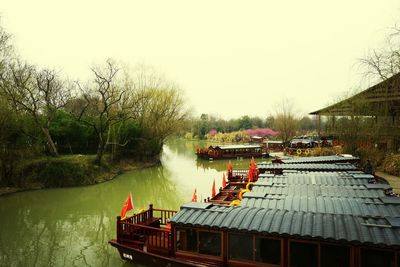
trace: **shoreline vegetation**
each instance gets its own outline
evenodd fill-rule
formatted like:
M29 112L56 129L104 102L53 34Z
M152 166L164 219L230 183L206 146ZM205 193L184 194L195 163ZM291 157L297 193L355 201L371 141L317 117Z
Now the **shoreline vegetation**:
M55 158L51 157L44 157L36 159L23 163L18 169L18 173L16 177L20 185L14 187L0 186L0 197L6 195L14 193L32 190L36 190L56 188L85 186L98 184L112 180L122 173L130 171L143 169L155 166L160 164L160 160L143 161L124 159L117 162L111 161L106 157L103 164L99 166L94 163L95 155L68 155Z

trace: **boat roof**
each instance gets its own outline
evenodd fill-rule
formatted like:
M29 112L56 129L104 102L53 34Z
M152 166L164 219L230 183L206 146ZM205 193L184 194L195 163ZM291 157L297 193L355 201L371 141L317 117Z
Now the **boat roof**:
M314 197L302 196L272 196L258 197L254 195L245 194L239 206L243 206L270 209L291 210L307 212L330 214L345 214L361 216L380 217L396 217L400 215L400 203L399 198L395 197L365 198L334 197L326 196L318 196Z
M273 144L283 144L283 141L279 140L264 140L264 143Z
M259 144L239 144L235 145L212 145L209 147L214 149L218 148L223 150L230 149L238 149L255 148L259 148L263 147Z
M368 217L351 214L321 213L323 212L308 212L296 210L272 209L259 207L239 206L235 207L215 205L211 204L206 207L194 207L192 202L189 206L183 205L180 211L170 221L177 226L185 226L227 230L238 232L247 232L281 236L292 236L297 238L343 242L359 245L360 244L377 246L382 247L400 247L400 217Z
M329 170L333 171L346 170L357 170L357 167L350 163L315 163L309 162L311 163L294 163L290 164L278 163L258 163L257 166L258 169L266 171L279 170L311 170L309 171L316 170L314 171L321 170L325 170L325 171Z
M346 197L353 198L351 197L362 198L375 198L384 197L385 195L384 191L380 188L368 188L367 185L351 185L347 186L335 185L320 185L316 184L314 185L306 184L296 185L298 184L286 185L275 185L277 184L267 185L255 184L251 192L246 194L255 193L262 193L266 195L281 195L285 196L289 195L294 196L304 196L315 197L319 196L340 197Z
M370 246L400 248L400 198L386 195L386 191L391 189L390 184L378 183L368 183L375 177L358 170L321 171L321 166L329 165L340 166L354 166L350 164L331 164L323 163L312 171L296 170L296 163L287 165L282 174L260 173L258 180L254 183L250 192L244 193L240 205L236 207L217 205L210 203L192 203L184 204L179 212L171 219L172 223L178 226L197 227L239 232L258 233L262 235L279 236L286 236L303 239L310 239L359 245L361 244ZM350 156L325 156L327 162L343 158L357 158Z
M331 173L324 173L318 172L317 174L306 172L300 172L296 173L292 173L281 175L275 175L268 177L262 176L260 175L256 183L257 185L268 184L271 186L275 184L278 185L299 185L308 184L331 185L339 186L352 185L360 185L367 184L373 177L366 179L360 179L349 176L341 175L337 173L329 174Z
M286 164L301 163L308 163L329 162L340 162L357 161L360 159L351 155L345 154L339 154L341 155L321 156L309 157L289 158L285 158L281 159L282 163Z

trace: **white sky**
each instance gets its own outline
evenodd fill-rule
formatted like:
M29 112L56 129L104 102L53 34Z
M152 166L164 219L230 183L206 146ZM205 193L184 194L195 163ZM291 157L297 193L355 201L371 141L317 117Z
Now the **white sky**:
M184 89L187 98L197 114L205 113L219 115L227 119L245 115L265 117L274 112L274 106L284 98L292 99L299 114L308 113L332 103L346 91L359 87L362 77L357 60L365 56L369 49L382 47L389 28L400 22L400 0L390 0L281 1L189 0L165 0L155 1L117 0L111 1L89 0L38 0L32 1L0 0L1 25L13 36L18 51L25 60L42 67L55 67L71 78L85 80L89 79L90 67L110 57L134 66L139 63L153 66L161 73Z

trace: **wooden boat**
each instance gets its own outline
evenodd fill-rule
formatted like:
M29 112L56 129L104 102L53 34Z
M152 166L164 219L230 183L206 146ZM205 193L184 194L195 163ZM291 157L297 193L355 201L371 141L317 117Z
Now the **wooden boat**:
M212 145L207 148L196 148L196 154L199 158L208 159L217 159L238 158L249 158L253 157L255 158L268 157L268 154L261 144L250 144L246 145L240 144L238 145Z
M333 266L354 267L391 266L395 267L400 265L400 198L388 196L389 185L372 183L371 176L355 170L317 171L323 169L317 166L308 171L289 170L281 174L267 173L258 175L252 183L248 183L247 170L228 172L229 182L217 195L208 202L192 202L181 205L180 211L154 209L150 204L149 209L124 220L117 218L117 238L110 241L111 245L117 248L123 259L150 266L236 266L329 267ZM228 205L245 188L252 184L252 191L244 193L241 203L237 206Z

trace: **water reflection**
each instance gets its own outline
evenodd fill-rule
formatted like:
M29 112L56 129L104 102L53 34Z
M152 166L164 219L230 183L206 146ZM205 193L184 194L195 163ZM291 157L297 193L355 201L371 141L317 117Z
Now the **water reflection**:
M173 140L163 150L162 165L137 171L126 173L109 182L92 186L72 188L32 191L0 197L0 266L138 266L123 262L115 249L106 242L115 236L115 218L118 214L127 195L131 192L135 209L145 208L152 202L155 208L178 209L182 203L190 201L194 188L196 188L199 200L211 195L211 186L214 179L218 188L222 180L222 175L226 168L226 161L217 161L211 162L197 160L194 153L197 142ZM241 166L245 167L249 165L249 160L241 162L231 161L235 168Z

